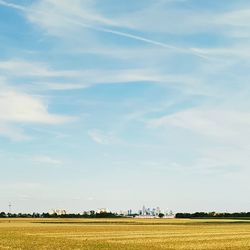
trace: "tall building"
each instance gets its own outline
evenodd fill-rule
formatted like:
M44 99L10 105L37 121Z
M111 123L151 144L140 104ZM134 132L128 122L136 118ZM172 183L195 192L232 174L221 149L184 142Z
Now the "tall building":
M55 215L55 214L60 216L61 215L66 215L66 213L67 215L66 210L62 209L53 209L49 211L50 216L51 215Z
M105 208L101 208L97 210L98 215L99 214L102 213L110 213L111 211L109 209Z
M159 215L161 212L160 208L158 206L156 209L156 215Z
M130 209L129 208L128 213L129 216L133 214L132 209Z

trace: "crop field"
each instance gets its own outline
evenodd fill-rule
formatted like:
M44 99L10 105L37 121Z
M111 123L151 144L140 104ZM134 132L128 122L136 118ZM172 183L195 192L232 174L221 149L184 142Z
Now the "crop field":
M244 220L199 220L177 219L13 219L9 221L7 218L0 220L0 250L10 249L21 250L27 250L31 249L38 250L48 249L49 250L69 250L73 249L96 250L112 249L117 250L121 249L128 250L148 250L171 249L183 249L187 250L196 249L231 249L233 250L238 249L242 250L246 249L250 250L250 221Z

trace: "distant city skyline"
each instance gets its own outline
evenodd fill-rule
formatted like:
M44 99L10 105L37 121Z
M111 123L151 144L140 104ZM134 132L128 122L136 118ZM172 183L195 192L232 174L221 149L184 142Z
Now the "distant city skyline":
M0 0L0 211L8 211L11 202L13 212L43 212L55 207L74 212L105 207L115 211L122 209L138 209L141 205L167 207L179 212L212 211L250 211L250 203L244 195L250 191L249 179L250 171L250 123L249 72L250 2L245 0L146 0L140 1L92 0Z
M100 214L105 213L112 213L118 215L125 216L129 216L146 217L159 217L160 214L163 214L165 216L173 216L174 212L170 209L162 209L159 207L146 207L144 204L141 209L134 209L136 210L131 209L123 210L124 209L116 210L111 210L108 208L102 208L86 210L79 210L78 212L74 212L74 214L78 214L83 215L85 214L90 215L94 213ZM60 208L53 208L48 211L43 211L39 213L47 213L50 215L54 215L54 214L59 216L63 215L70 214L73 212L71 211L67 211L66 209ZM20 213L27 214L27 212L28 211L18 212L17 211L12 213L11 206L13 205L9 204L9 208L8 212L6 211L0 211L1 213L10 214L18 214ZM28 213L33 214L38 212L36 211L32 211L34 212L28 212Z

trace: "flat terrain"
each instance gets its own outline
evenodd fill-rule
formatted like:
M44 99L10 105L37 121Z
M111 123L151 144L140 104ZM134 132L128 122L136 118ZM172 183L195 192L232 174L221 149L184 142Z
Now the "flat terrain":
M250 249L250 221L236 220L201 220L167 219L66 219L13 219L9 222L6 218L0 221L0 249L30 250L28 249L41 250L46 249L50 250L71 249L97 250L112 249L117 250L121 249L128 250L138 250L183 249L187 250L196 249L221 249L241 249L239 250Z

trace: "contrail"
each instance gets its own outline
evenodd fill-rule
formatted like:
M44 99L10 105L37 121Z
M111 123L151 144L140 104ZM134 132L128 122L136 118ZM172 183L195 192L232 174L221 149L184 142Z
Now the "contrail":
M70 20L68 20L69 22L77 24L86 28L89 29L102 32L109 33L120 36L129 38L147 43L158 46L163 48L172 49L180 52L192 54L196 56L200 57L204 59L209 59L209 57L205 56L202 54L198 53L195 49L189 48L184 48L178 47L161 42L143 37L124 32L118 31L111 29L99 27L97 27L89 25L74 21Z
M23 11L27 11L27 8L26 8L22 6L6 2L2 0L0 0L0 5L1 5L12 8L17 9Z
M103 28L85 24L68 18L64 17L65 20L73 24L76 24L85 28L96 31L113 34L119 36L128 38L157 46L164 48L169 49L175 50L184 53L189 53L204 59L209 59L209 57L202 55L204 54L198 53L195 49L189 48L184 48L178 47L161 42L143 37L141 36L134 35L130 33L119 31L113 29ZM0 5L11 8L19 10L25 12L31 12L29 9L23 6L10 3L7 2L3 0L0 0ZM46 13L38 11L34 11L37 13L43 14L47 14Z

